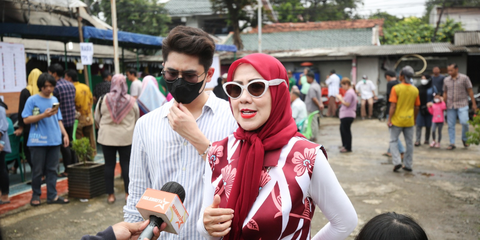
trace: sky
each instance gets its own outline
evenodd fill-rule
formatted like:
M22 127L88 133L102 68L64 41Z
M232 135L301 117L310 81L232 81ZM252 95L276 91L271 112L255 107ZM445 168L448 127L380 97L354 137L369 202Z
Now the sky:
M400 17L402 16L406 17L411 16L421 17L425 12L425 4L426 0L363 0L364 5L358 8L357 11L361 16L367 16L371 14L371 13L375 13L378 9L381 11L385 11L392 15L396 15Z

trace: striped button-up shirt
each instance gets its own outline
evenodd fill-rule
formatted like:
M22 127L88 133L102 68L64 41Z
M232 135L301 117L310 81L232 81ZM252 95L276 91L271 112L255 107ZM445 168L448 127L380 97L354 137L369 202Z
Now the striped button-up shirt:
M450 76L446 77L444 80L443 92L447 92L447 99L445 99L447 107L447 109L458 109L463 107L468 106L468 89L472 89L472 84L468 76L464 75L465 74L458 73L456 79L454 79Z
M75 99L76 89L73 84L69 82L62 78L58 80L54 89L53 94L58 100L60 104L59 107L63 118L62 122L65 127L71 127L74 125L75 117Z
M165 183L172 181L180 183L185 189L186 195L184 203L189 216L179 235L161 233L161 239L189 239L194 240L203 238L196 230L196 221L200 218L200 214L203 197L203 180L205 163L193 145L173 130L169 124L167 116L173 100L163 106L141 117L136 125L133 138L129 176L130 180L128 201L124 209L124 217L126 222L136 222L144 220L135 207L144 192L148 188L160 190ZM238 126L229 107L229 103L216 97L211 92L200 116L196 121L201 132L212 142L222 140L235 131Z

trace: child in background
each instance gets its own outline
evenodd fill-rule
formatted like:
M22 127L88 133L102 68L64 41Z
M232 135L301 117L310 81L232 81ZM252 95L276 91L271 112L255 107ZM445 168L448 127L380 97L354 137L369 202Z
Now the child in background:
M430 145L430 147L440 148L440 144L442 136L442 130L444 123L444 112L446 109L446 105L441 96L442 95L436 94L434 92L434 103L431 102L427 103L428 111L433 115L432 122L432 141ZM436 137L435 130L438 129L438 141L435 141Z

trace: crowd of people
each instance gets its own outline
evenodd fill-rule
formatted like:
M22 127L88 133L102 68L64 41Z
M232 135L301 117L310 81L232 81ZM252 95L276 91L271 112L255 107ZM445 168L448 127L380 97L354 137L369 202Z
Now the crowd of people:
M75 153L71 148L72 136L88 138L93 148L100 143L104 156L107 203L115 203L114 172L118 153L125 191L124 223L115 225L99 235L105 236L120 229L134 234L146 226L136 206L147 188L160 189L166 182L175 181L184 186L187 197L184 202L190 217L180 232L181 238L196 239L277 239L292 235L299 239L310 239L311 220L317 206L329 221L312 239L345 239L354 229L358 222L356 211L328 163L326 149L319 142L319 120L326 106L328 118L338 115L340 121L341 153L352 153L352 125L357 117L357 105L360 100L361 119L372 118L373 102L377 97L375 84L365 76L355 84L348 78L340 77L333 69L325 80L328 91L326 104L322 98L322 89L312 70L305 69L298 82L276 58L265 54L250 54L232 63L227 73L218 79L218 87L213 91L205 91L206 84L211 81L215 70L212 66L215 43L208 34L197 28L178 26L173 29L163 41L162 52L164 61L162 75L171 100L166 96L153 76L147 76L140 82L134 69L128 69L127 76L102 72L104 81L97 85L92 93L87 85L80 83L75 70L65 70L58 64L52 64L47 74L35 69L29 75L27 88L20 94L19 127L14 134L24 136L32 170L32 206L40 205L41 184L43 176L47 185L47 204L66 204L70 201L58 195L56 190L57 170L61 153L66 172L59 175L68 177L67 166L75 162ZM450 140L449 150L455 148L455 123L457 114L463 127L462 139L466 148L464 134L468 128L468 101L464 96L473 95L471 83L467 76L458 73L458 66L452 64L448 66L449 76L443 80L435 67L432 77L425 75L418 88L412 85L413 69L409 66L403 67L398 75L390 71L386 72L388 108L387 124L390 132L389 150L395 170L413 171L413 149L420 141L423 126L427 129L426 143L433 147L439 147L444 118L443 111L447 111ZM395 239L391 232L401 234L407 239L428 239L423 229L409 217L394 213L386 213L373 218L360 232L356 239ZM0 159L10 150L6 132L9 124L4 121L6 105L0 102ZM8 173L5 165L0 165L2 177L0 204L8 204ZM301 134L306 124L311 130L311 136L308 140ZM401 132L405 138L406 152L398 139ZM161 239L177 239L173 234L164 234ZM414 145L414 125L417 129L417 137ZM94 138L95 128L98 128L98 139ZM129 92L126 80L132 81ZM432 127L432 142L428 142ZM371 233L385 231L384 235Z

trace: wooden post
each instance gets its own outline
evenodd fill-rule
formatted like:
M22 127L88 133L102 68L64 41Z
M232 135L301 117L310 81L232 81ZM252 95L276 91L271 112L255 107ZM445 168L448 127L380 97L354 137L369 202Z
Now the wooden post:
M80 13L80 11L78 7L77 10L77 15L78 13L77 19L78 23L79 37L80 43L82 43L84 42L83 33L82 23L81 20L82 20L79 13ZM85 82L87 86L91 89L92 89L92 86L90 84L90 80L88 74L88 70L86 65L83 65L84 71L83 69L84 74Z

